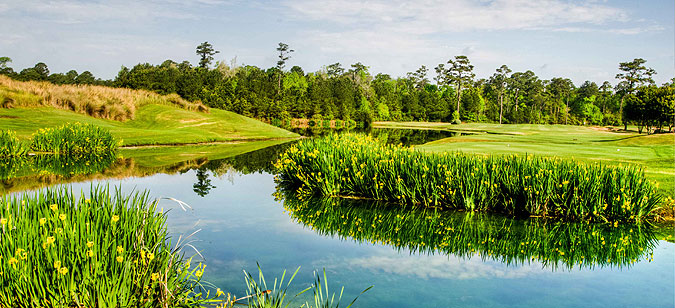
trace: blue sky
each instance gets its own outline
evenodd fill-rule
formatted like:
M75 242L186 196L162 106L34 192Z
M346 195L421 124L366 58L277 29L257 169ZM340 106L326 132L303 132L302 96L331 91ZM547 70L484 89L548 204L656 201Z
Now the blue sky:
M433 67L461 54L467 55L474 66L477 78L487 78L503 63L515 71L533 70L540 78L569 77L578 85L587 80L616 84L614 77L618 72L618 64L641 56L657 73L655 80L660 84L675 77L675 5L673 0L638 1L488 0L469 1L349 0L291 0L269 1L209 0L98 1L56 0L50 1L10 0L0 3L0 27L3 37L0 41L0 56L9 56L14 61L9 65L19 71L40 61L47 63L52 72L64 72L70 69L89 70L98 77L113 78L122 65L129 67L142 62L157 64L167 60L199 62L194 47L207 40L219 51L215 60L230 62L235 56L238 64L247 64L267 68L275 65L277 43L284 42L296 50L287 66L299 65L307 71L316 71L329 64L339 62L346 66L359 61L370 67L371 72L402 76L424 64L433 72Z

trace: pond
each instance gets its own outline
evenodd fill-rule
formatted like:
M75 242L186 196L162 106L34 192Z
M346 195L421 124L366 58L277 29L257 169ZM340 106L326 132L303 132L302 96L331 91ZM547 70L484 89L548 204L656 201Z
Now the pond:
M292 273L297 267L301 267L292 285L292 294L309 286L313 279L313 270L326 270L330 289L338 293L344 284L344 302L348 303L366 287L375 286L359 298L355 307L673 307L675 303L675 244L663 240L661 229L554 223L535 220L516 220L490 215L402 210L383 204L369 204L364 201L329 199L299 200L276 186L270 163L276 152L289 146L283 144L255 150L217 160L194 159L161 167L144 167L141 159L126 158L93 175L71 175L69 180L27 176L23 181L39 181L35 186L4 180L17 187L32 188L51 183L70 182L73 190L88 190L92 184L121 185L124 191L147 190L155 197L173 197L191 205L193 210L184 211L171 201L162 201L161 206L168 211L168 227L174 238L197 231L195 245L208 265L204 279L222 289L240 296L246 294L242 269L256 274L259 263L269 283L286 269ZM304 296L297 303L304 303Z

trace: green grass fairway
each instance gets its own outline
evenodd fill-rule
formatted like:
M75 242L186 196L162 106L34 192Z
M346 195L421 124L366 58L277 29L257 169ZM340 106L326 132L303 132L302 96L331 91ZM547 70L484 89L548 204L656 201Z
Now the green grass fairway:
M657 181L662 191L671 196L675 195L675 134L646 135L635 132L613 132L603 128L557 125L507 125L476 123L453 125L445 123L397 122L376 122L375 127L451 130L468 134L458 137L446 138L415 147L427 151L459 151L469 153L494 154L532 154L565 158L589 162L600 162L606 164L638 164L644 166L648 178Z
M51 107L0 109L0 128L14 130L20 138L25 139L29 138L33 132L41 128L59 126L67 122L90 123L110 130L115 137L122 140L124 146L141 145L156 145L160 144L171 145L248 140L291 138L298 137L297 134L227 111L211 109L209 113L190 111L169 105L152 104L142 106L137 110L135 119L123 122L102 119Z

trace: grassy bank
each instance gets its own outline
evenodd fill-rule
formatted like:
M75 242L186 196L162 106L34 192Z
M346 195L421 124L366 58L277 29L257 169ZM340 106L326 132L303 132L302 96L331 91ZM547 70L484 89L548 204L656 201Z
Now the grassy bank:
M164 104L150 104L138 108L135 119L122 122L97 118L65 110L48 107L0 109L0 123L4 129L16 131L18 137L25 140L40 128L56 127L68 122L78 122L86 124L92 124L110 131L116 139L121 140L123 146L146 145L174 145L200 143L287 138L294 138L299 135L231 112L212 109L210 113L195 112Z
M26 140L39 129L50 128L73 122L92 124L110 131L115 138L123 140L122 145L154 145L158 144L173 145L260 139L291 138L299 135L231 112L215 109L211 111L199 102L189 102L176 95L161 95L148 91L85 85L56 85L46 82L22 82L0 75L0 125L2 129L16 131L19 138Z
M636 167L615 167L596 164L584 164L576 161L525 156L489 156L453 153L429 153L382 143L363 135L346 134L318 139L305 140L290 148L279 160L277 164L282 184L296 189L301 194L332 196L349 196L391 201L407 205L499 212L517 216L526 215L548 216L566 220L609 222L625 221L636 222L651 218L662 199L651 182L645 179L642 170Z
M507 125L476 123L453 125L445 123L399 122L377 122L374 127L451 130L464 133L464 135L431 142L415 148L426 151L439 152L460 151L466 153L491 154L535 154L539 156L557 157L593 163L598 162L609 165L632 164L644 167L646 176L659 184L660 192L675 198L675 135L671 134L646 135L637 133L637 129L629 127L629 131L625 132L607 128L557 125Z
M199 102L190 102L175 94L169 95L160 95L150 91L87 85L56 85L48 82L28 81L18 81L0 74L0 108L18 108L48 106L98 118L123 121L135 118L137 109L149 104L163 104L177 107L187 110L203 112L208 112L208 108Z

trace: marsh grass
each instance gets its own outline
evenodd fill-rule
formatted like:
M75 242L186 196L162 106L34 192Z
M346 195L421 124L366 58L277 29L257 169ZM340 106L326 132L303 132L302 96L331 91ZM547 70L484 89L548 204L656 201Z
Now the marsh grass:
M205 300L200 290L200 280L205 267L190 265L179 251L180 247L172 247L167 234L165 214L157 211L157 203L149 199L147 193L122 194L120 190L110 192L108 188L94 187L87 196L83 195L78 198L66 188L45 189L34 193L2 197L0 204L0 307L168 307L196 306Z
M108 130L89 124L71 123L67 123L59 127L42 129L34 133L31 140L30 149L37 152L58 154L71 155L97 155L115 153L119 144Z
M641 260L651 261L653 250L656 246L657 239L653 228L647 224L635 225L618 225L558 222L539 218L520 220L490 214L466 212L462 213L423 208L406 209L381 202L335 198L314 198L306 200L295 198L294 193L278 191L277 196L284 200L284 207L296 221L311 228L320 234L371 243L378 243L414 253L454 255L463 258L476 257L516 265L538 263L551 268L581 269L600 267L629 267Z
M344 134L301 141L282 155L275 165L282 183L304 195L357 197L389 201L404 205L505 213L514 216L544 216L569 221L618 222L639 222L652 218L662 199L654 184L646 179L643 170L636 166L609 166L598 164L587 164L572 160L516 155L498 156L476 155L457 153L428 153L394 145L389 145L364 135Z
M192 102L182 99L178 94L160 95L149 91L88 85L57 85L47 82L29 81L25 82L14 80L6 76L0 75L0 102L3 108L49 106L68 110L98 118L122 121L133 119L138 108L147 104L163 104L174 105L192 111L208 112L208 108L200 102Z
M298 307L293 301L307 291L312 290L313 305L307 302L299 307L314 308L339 308L344 290L343 286L337 299L334 293L329 293L328 283L325 270L323 270L323 278L316 270L314 273L315 279L312 285L298 292L289 299L286 298L290 286L300 269L299 266L287 281L286 279L286 269L282 273L281 278L275 278L273 283L270 288L267 283L259 264L258 265L258 277L256 280L251 273L244 271L247 288L246 295L243 299L247 299L247 306L251 308L267 308ZM372 285L364 290L355 298L351 302L346 308L350 307L355 303L359 296L371 289ZM227 302L233 306L233 304L239 300Z
M12 131L8 130L0 130L0 158L6 159L24 156L27 152L27 146L16 137L16 133Z

